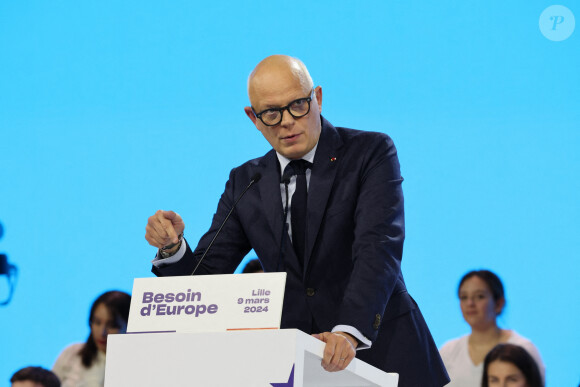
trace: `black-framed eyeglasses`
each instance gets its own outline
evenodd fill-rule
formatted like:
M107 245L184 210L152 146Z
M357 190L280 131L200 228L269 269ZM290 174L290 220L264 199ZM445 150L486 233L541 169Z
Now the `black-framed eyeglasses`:
M313 88L309 97L297 99L286 106L278 108L272 108L264 110L257 114L252 106L253 114L262 121L266 126L274 126L279 124L282 120L284 111L287 110L292 117L296 118L300 118L308 114L310 110L310 103L314 95L315 88Z

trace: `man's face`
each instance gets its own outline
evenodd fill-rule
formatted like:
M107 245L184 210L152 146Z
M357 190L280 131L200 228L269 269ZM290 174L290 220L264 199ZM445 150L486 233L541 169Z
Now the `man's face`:
M245 111L248 116L270 144L277 152L290 159L299 159L314 148L319 139L321 128L320 116L322 97L322 88L316 87L308 115L295 119L287 110L283 111L282 121L274 126L267 126L260 119L256 118L250 107L246 107ZM298 99L309 97L312 90L304 87L297 76L287 69L280 69L276 68L265 71L251 81L250 94L250 99L255 112L259 113L267 109L283 107Z

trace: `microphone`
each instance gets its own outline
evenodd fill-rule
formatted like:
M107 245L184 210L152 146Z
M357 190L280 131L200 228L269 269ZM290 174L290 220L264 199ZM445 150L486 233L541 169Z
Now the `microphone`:
M191 274L191 275L195 275L194 274L201 263L209 251L217 237L220 233L235 208L237 204L249 189L249 188L260 180L262 176L261 173L257 172L251 178L250 182L238 197L235 201L227 215L221 224L218 230L195 267Z
M292 176L296 174L292 166L290 166L286 168L281 178L281 183L283 183L286 185L288 185Z
M0 275L6 275L9 288L9 294L5 300L0 301L0 306L4 306L9 304L11 300L14 293L16 283L16 279L18 272L18 267L10 263L6 254L0 254Z
M284 270L283 259L285 251L285 235L288 233L287 226L288 225L287 220L289 200L289 196L288 187L291 177L291 176L295 174L292 167L287 167L284 172L282 176L281 181L285 186L285 205L283 215L283 228L281 236L280 248L278 261L276 271Z

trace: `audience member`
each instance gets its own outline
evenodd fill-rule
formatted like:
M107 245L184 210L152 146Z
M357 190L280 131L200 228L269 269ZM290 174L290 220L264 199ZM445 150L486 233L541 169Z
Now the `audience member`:
M513 330L501 329L497 323L497 318L502 312L506 303L503 286L499 277L492 272L487 270L470 271L464 275L459 284L458 291L460 306L464 318L471 328L471 334L454 339L444 344L440 351L443 360L452 381L446 387L467 387L480 385L483 372L483 360L490 350L500 343L516 344L527 350L537 363L543 378L545 373L543 363L538 350L530 340L519 335Z
M242 272L243 273L263 273L264 271L259 259L253 259L249 261L248 261Z
M29 366L31 367L26 367L19 370L12 376L10 380L12 387L60 387L61 385L60 381L56 375L49 370L36 366Z
M105 356L107 345L107 334L126 333L131 298L129 294L118 291L109 291L99 296L94 302L91 308L89 318L90 333L85 343L77 343L65 348L56 361L53 367L53 371L61 380L63 387L83 386L90 387L104 387L105 361Z
M544 387L537 363L525 349L517 345L509 344L498 344L485 356L483 375L481 385L483 387L498 387L502 386L519 387Z

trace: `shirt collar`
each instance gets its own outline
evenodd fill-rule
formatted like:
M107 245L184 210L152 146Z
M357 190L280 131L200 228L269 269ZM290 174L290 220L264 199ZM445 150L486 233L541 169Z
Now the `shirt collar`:
M276 153L277 157L280 164L281 170L282 171L284 171L286 167L292 160L292 159L287 158L279 153L277 151ZM316 144L311 151L304 155L301 159L305 160L311 163L313 163L315 154L317 147L318 143L316 143Z

